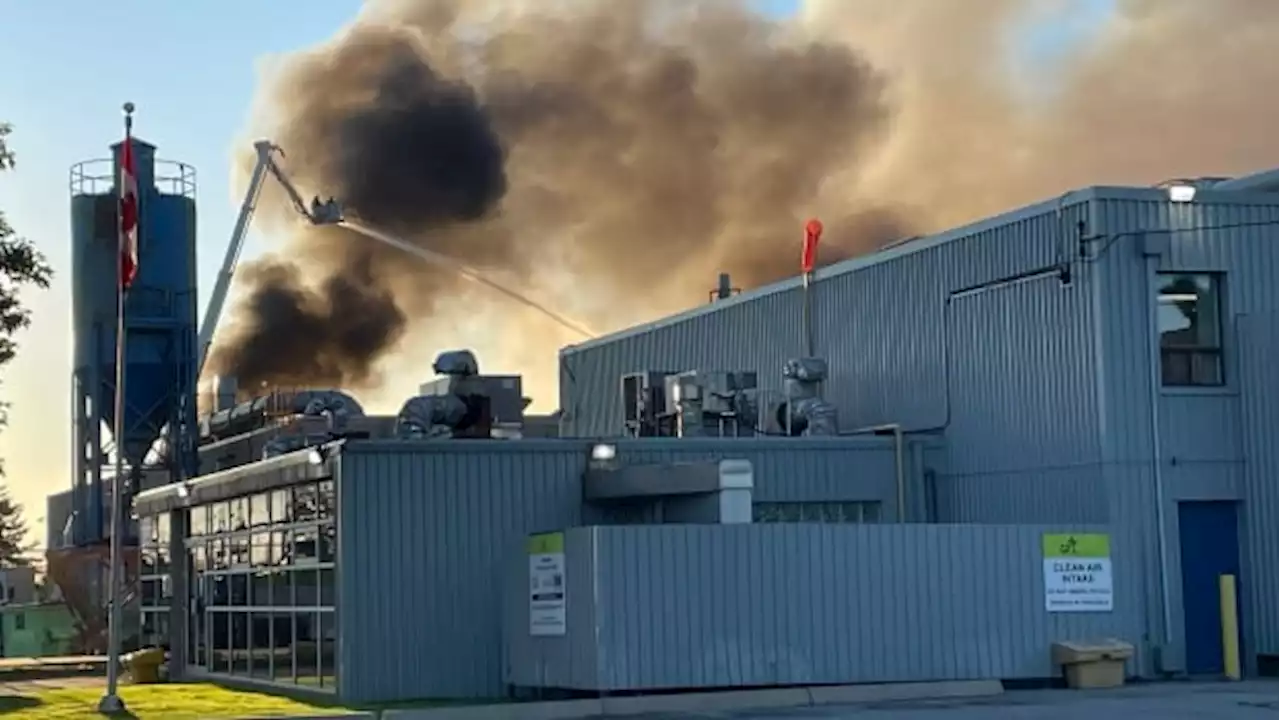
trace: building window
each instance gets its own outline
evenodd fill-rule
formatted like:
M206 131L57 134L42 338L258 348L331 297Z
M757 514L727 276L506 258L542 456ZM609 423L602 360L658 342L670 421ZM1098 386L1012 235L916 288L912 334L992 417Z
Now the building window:
M1162 376L1164 386L1219 386L1224 384L1219 276L1211 274L1163 274L1159 277L1158 314Z
M860 501L858 502L757 502L753 504L753 521L759 523L874 523L880 520L880 503L873 501Z
M171 536L170 516L166 513L139 518L139 570L138 585L140 620L140 635L138 639L143 646L161 646L168 642L168 628L169 610L172 600L170 556L169 544Z
M188 662L209 671L331 691L336 690L335 612L336 608L336 501L333 481L298 485L211 504L205 532L187 537L188 561L191 570L188 627ZM195 508L191 514L203 514L206 508Z

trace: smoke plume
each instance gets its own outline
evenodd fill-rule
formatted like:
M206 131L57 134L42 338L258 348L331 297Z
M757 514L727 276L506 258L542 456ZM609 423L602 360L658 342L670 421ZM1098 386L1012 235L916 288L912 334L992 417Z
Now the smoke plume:
M350 26L325 45L284 59L262 88L255 128L287 150L287 169L304 192L335 196L360 220L550 299L607 329L701 302L721 270L746 288L795 273L804 218L817 214L827 227L819 257L825 263L871 250L888 241L938 229L1089 184L1151 183L1179 175L1227 175L1271 165L1277 157L1277 4L1272 0L1119 0L1111 18L1037 67L1008 50L1030 19L1060 16L1064 28L1077 4L1054 0L811 0L797 21L773 21L732 0L387 1L370 3ZM357 388L380 384L379 365L415 329L438 329L466 314L492 318L491 344L515 350L528 371L550 374L556 346L572 341L527 319L503 324L510 307L461 284L457 277L343 229L302 227L273 190L262 202L269 230L288 237L285 254L262 261L236 278L243 295L210 365L247 383L331 384Z

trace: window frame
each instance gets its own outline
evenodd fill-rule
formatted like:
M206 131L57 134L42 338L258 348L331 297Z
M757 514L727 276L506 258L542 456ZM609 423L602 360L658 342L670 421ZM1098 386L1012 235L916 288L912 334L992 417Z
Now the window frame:
M1229 385L1226 352L1225 273L1218 271L1184 270L1180 271L1160 271L1155 274L1155 297L1151 299L1155 306L1156 320L1155 327L1160 386L1163 391L1182 392L1219 391ZM1165 346L1164 333L1160 327L1159 314L1165 304L1163 300L1168 294L1165 289L1179 278L1206 279L1213 297L1214 331L1211 343L1177 346ZM1173 380L1166 368L1169 358L1179 358L1188 363L1194 363L1197 357L1213 363L1212 380L1207 381L1194 371L1194 364L1189 367L1185 381ZM1197 290L1197 306L1203 306L1204 296Z

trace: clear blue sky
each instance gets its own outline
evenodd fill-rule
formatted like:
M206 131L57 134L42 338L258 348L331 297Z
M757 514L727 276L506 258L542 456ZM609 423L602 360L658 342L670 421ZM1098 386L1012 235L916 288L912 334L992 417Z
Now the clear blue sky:
M70 422L69 418L70 328L68 168L78 161L104 156L122 132L120 106L126 100L137 104L135 134L157 145L162 157L192 164L198 172L200 279L203 299L225 247L238 203L230 194L229 161L232 144L238 142L255 85L257 63L265 56L301 48L327 38L357 13L359 0L184 2L180 0L50 0L6 0L0 4L4 35L0 50L0 119L16 125L11 141L19 156L17 172L0 174L0 204L12 225L42 247L60 274L50 291L30 295L35 326L22 336L20 355L1 377L0 397L12 402L11 427L0 436L0 457L6 458L11 485L43 539L44 496L69 487ZM1026 34L1026 45L1037 53L1048 52L1069 38L1061 29L1034 29ZM753 0L758 8L778 16L793 13L800 0ZM1094 17L1104 15L1112 0L1077 0ZM252 238L246 253L253 255L260 247Z

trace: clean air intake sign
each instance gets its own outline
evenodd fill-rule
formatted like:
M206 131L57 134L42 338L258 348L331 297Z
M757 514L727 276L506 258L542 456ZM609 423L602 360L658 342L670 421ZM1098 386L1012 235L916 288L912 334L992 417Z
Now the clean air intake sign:
M1045 593L1045 609L1050 612L1109 612L1113 610L1112 565L1110 555L1109 536L1104 534L1044 534L1042 538Z
M562 636L566 634L566 603L564 537L561 532L529 536L527 545L529 560L529 602L530 636Z

